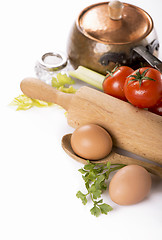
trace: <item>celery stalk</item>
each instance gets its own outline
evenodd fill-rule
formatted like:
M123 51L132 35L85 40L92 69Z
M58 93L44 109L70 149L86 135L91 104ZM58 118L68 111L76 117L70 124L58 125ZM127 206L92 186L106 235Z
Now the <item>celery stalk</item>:
M70 71L68 72L70 76L76 78L89 84L101 90L103 90L102 84L104 80L105 76L101 74L87 68L82 66L79 66L76 70L72 71Z

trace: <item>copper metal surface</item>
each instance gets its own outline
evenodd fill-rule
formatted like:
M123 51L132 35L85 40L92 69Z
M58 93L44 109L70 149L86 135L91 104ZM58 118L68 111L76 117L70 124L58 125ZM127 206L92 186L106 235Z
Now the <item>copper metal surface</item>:
M80 14L77 20L77 25L80 31L85 35L90 38L100 42L112 44L126 44L141 40L147 36L151 32L153 27L153 23L151 17L143 10L133 5L128 4L124 3L122 18L119 20L114 20L110 19L108 11L108 2L103 2L105 3L100 3L92 5L83 10Z
M139 8L135 6L128 4L124 4L124 7L122 19L118 20L113 20L109 18L108 13L108 2L104 2L102 3L94 4L82 10L80 14L72 27L69 37L67 45L67 51L68 57L73 67L76 68L81 65L101 73L105 75L107 70L112 70L116 64L125 65L133 67L135 66L138 67L141 62L145 62L143 59L133 53L133 48L136 46L144 46L149 48L152 54L158 56L158 50L159 46L155 30L153 26L153 22L151 18L146 12Z

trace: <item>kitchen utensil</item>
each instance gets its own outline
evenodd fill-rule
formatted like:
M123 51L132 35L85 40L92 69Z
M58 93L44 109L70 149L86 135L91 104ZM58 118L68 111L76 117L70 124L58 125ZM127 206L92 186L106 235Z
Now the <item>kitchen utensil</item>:
M151 66L155 68L162 73L162 62L156 57L150 53L148 49L143 46L138 46L133 49L133 50L144 58Z
M151 163L132 158L122 155L119 154L113 151L108 155L108 156L103 159L99 160L92 160L89 162L94 163L101 163L105 164L105 163L109 162L112 164L122 164L126 165L135 164L139 165L145 168L151 173L152 173L162 178L162 167L157 166ZM68 135L64 135L62 139L62 146L65 152L71 157L77 161L84 164L87 164L87 160L76 155L72 149L71 144L71 135L73 134L66 134Z
M112 137L114 146L116 146L127 151L131 152L158 163L162 165L162 142L161 138L162 134L162 118L159 116L143 109L136 108L130 104L99 91L85 86L77 90L75 94L67 94L59 91L38 79L32 78L29 78L22 80L20 86L23 93L30 98L42 100L49 102L53 102L63 107L68 112L67 116L68 124L75 128L85 124L92 123L100 125L108 131Z
M82 10L75 22L70 32L67 47L68 56L73 67L76 68L81 65L101 73L105 75L107 70L111 70L118 64L130 66L136 68L140 66L140 62L145 62L143 58L133 52L133 48L137 46L144 46L149 50L151 54L158 56L159 44L155 30L153 21L150 15L142 9L133 5L116 1L111 1L109 2L102 2L91 5Z

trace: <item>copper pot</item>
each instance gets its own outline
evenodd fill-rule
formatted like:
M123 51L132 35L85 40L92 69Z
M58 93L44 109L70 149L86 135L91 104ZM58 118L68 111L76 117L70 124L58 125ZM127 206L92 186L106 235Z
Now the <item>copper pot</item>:
M153 55L158 56L159 43L157 37L154 27L153 21L150 15L142 9L133 5L116 1L111 1L109 2L105 2L94 4L82 10L73 26L68 40L67 51L69 59L74 68L76 68L81 65L99 72L105 74L107 70L112 70L116 64L125 65L136 68L140 62L146 62L138 54L133 51L134 46L145 46Z

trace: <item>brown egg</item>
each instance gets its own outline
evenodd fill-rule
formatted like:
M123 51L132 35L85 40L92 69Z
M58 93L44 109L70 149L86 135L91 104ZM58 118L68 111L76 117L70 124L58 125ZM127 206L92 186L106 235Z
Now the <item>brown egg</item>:
M73 133L71 137L71 145L74 152L81 157L86 159L93 160L97 160L105 157L111 152L112 146L112 140L108 132L103 128L98 125L94 124L87 124L89 125L84 125L76 129Z
M128 205L135 204L141 201L147 196L150 191L151 187L151 176L146 169L140 166L136 165L128 165L119 170L112 178L110 182L109 189L109 193L112 200L116 203L120 205Z

